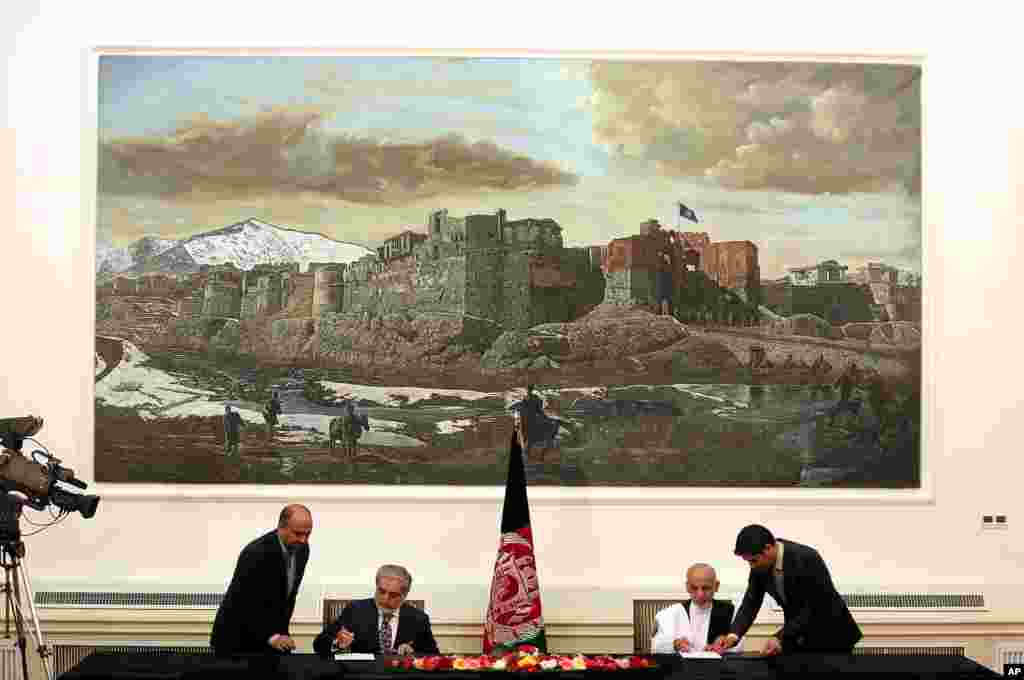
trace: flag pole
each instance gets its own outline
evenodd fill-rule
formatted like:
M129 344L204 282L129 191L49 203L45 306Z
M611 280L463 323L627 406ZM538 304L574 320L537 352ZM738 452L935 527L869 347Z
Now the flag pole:
M534 646L543 653L548 652L542 613L540 592L530 518L520 433L517 428L512 435L509 451L509 463L501 519L501 530L484 627L483 650L485 654L510 650L524 644Z

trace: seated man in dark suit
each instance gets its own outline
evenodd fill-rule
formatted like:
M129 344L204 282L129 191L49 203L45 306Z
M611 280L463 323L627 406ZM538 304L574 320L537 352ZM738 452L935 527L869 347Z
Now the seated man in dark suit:
M314 641L314 651L323 656L329 656L336 652L387 654L438 654L439 650L431 630L429 617L425 612L405 603L412 581L411 574L403 567L396 565L384 565L379 568L376 575L375 597L352 601L341 613L337 620L326 626Z
M784 539L776 540L768 529L759 525L749 525L741 530L736 540L735 553L751 565L747 589L730 633L716 642L715 648L730 648L748 630L761 606L766 591L783 607L785 624L765 645L763 653L767 655L795 652L850 652L862 635L845 602L836 590L824 561L814 548Z
M729 632L734 612L734 605L726 600L713 599L720 585L715 570L708 564L698 563L691 566L686 572L685 585L691 599L684 600L658 612L655 617L656 631L651 643L651 652L669 654L674 652L688 653L705 651L719 638ZM739 651L742 645L741 639L732 649Z

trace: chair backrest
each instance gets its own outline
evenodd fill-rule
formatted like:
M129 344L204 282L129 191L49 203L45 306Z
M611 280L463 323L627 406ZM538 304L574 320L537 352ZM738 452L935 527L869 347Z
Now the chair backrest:
M633 599L633 626L634 654L651 654L651 641L655 632L655 617L658 612L681 601L680 599Z
M323 625L328 625L336 620L346 606L352 602L353 598L325 598L323 601ZM408 599L406 603L421 610L425 609L425 601L422 599Z

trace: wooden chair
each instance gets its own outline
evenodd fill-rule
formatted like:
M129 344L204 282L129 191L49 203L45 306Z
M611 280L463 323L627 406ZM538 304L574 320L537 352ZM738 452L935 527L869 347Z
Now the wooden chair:
M325 598L323 601L323 622L324 626L328 625L334 622L340 615L343 609L351 602L353 598ZM405 602L423 611L426 603L423 599L410 599Z
M674 604L680 603L681 599L633 599L633 625L634 653L642 655L651 654L651 640L655 633L655 617L658 612Z

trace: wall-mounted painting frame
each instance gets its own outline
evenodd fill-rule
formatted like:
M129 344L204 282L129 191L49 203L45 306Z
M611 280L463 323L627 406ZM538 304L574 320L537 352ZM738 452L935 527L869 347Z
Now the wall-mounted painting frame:
M926 296L928 241L922 229L922 57L803 55L273 50L101 50L88 56L99 122L90 132L97 176L95 476L105 495L122 498L237 499L321 498L357 502L400 499L434 502L499 500L512 428L523 433L533 500L558 504L917 504L934 500L926 454L932 434L929 340L936 304Z

